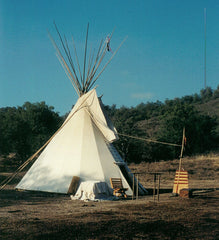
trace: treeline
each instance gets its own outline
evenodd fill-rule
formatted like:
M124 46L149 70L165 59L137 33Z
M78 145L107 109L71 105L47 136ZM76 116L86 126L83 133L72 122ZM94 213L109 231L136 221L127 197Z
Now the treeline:
M153 140L181 145L183 128L185 127L186 131L186 138L185 155L191 155L198 154L219 149L219 131L215 131L219 124L218 118L219 114L219 100L218 103L217 114L204 114L197 110L197 106L201 106L206 103L210 103L212 100L219 99L219 85L216 90L212 90L210 87L200 91L200 94L196 94L172 100L167 100L163 103L158 101L156 102L142 103L135 107L130 108L124 107L117 109L115 105L106 107L107 111L119 133L125 134L131 136L136 136ZM178 158L180 154L180 147L177 147L139 140L134 139L120 135L120 140L115 143L120 153L127 162L155 161Z
M60 126L64 119L58 115L58 113L54 112L54 107L48 106L44 102L31 104L33 103L26 102L23 106L19 107L12 107L0 108L0 154L16 153L19 158L26 158L32 154L40 148L51 136Z
M214 150L218 150L219 134L216 130L219 124L217 116L201 113L197 110L196 106L219 99L219 87L215 91L209 87L199 92L201 93L172 100L167 100L163 103L158 101L154 102L142 103L135 107L128 108L126 107L116 108L116 105L105 107L119 134L123 134L170 143L181 144L183 126L186 130L186 144L185 153L188 155L196 154ZM55 112L53 107L45 105L45 102L37 103L32 103L26 102L22 107L12 107L0 108L0 155L6 155L12 152L16 153L19 158L24 160L31 155L43 145L62 124L65 117L61 116ZM119 135L120 139L115 144L120 153L127 162L158 161L162 159L172 159L178 157L180 153L180 147L160 144L138 140L132 138Z

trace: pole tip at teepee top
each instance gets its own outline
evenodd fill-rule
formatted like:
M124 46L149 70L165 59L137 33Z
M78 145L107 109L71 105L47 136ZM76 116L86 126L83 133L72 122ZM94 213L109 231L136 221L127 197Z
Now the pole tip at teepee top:
M67 40L65 36L63 37L60 33L56 24L54 20L54 25L60 41L61 48L57 45L55 41L49 32L49 36L56 50L58 58L65 71L78 95L80 96L88 92L93 86L102 73L115 55L124 42L127 38L127 37L122 41L118 48L114 52L110 51L109 45L112 35L106 37L105 41L101 40L98 50L95 57L94 50L90 52L89 58L87 59L88 44L88 40L89 22L87 25L87 29L85 41L83 68L83 72L82 73L74 41L72 36L72 43L74 51L74 59L72 54ZM106 62L106 63L102 65L103 61L106 56L109 51L111 54L111 56ZM77 69L76 67L77 64Z

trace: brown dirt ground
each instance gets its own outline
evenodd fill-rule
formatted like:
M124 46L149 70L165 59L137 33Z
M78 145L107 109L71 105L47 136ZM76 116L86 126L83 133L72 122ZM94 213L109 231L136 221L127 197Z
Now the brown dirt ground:
M21 192L13 190L15 185L23 175L22 173L0 193L0 239L38 239L42 240L47 239L219 239L219 224L218 220L219 212L218 202L219 196L219 185L218 178L219 156L202 156L198 158L188 158L183 160L183 167L189 171L189 187L195 189L193 193L193 197L188 199L177 197L173 197L171 193L175 171L178 165L178 160L155 163L142 163L138 165L131 164L130 167L133 171L140 172L139 178L142 184L148 189L150 194L153 186L152 175L148 174L149 172L156 171L162 172L161 181L160 202L154 201L152 195L141 197L137 200L131 200L131 198L126 200L94 202L73 201L66 195L35 192ZM8 168L4 168L5 171L0 173L0 182L3 178L10 173Z

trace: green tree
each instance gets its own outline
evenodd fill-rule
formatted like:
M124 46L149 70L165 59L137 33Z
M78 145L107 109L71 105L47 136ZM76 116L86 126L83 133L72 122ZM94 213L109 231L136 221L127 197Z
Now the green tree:
M213 91L211 87L206 87L206 89L202 89L200 92L201 98L203 102L207 102L208 101L212 98L213 94Z
M116 111L114 111L114 116L113 114L112 120L119 134L123 134L135 136L141 135L139 130L135 125L137 121L141 118L140 114L133 108L130 109L125 107L122 107ZM127 162L140 162L141 160L141 155L140 146L139 142L131 138L120 135L119 136L119 141L115 142L115 145L122 156Z
M186 148L187 154L192 154L201 153L208 150L212 149L215 145L215 128L217 124L216 118L212 118L208 116L199 114L192 105L188 104L184 104L176 101L176 103L168 107L165 114L162 116L161 123L161 127L158 135L161 141L169 142L179 144L181 144L182 134L182 130L185 126L186 132L187 144ZM163 154L163 158L169 158L178 157L181 150L173 147L167 147L161 146L157 152L157 158L161 158Z
M62 120L57 113L53 112L54 108L46 105L45 102L30 104L32 103L26 102L22 107L14 108L16 107L11 108L9 107L0 109L0 154L7 154L11 152L15 152L22 158L24 158L36 151L58 128L62 122Z
M219 98L219 86L218 84L217 88L213 93L213 97L214 99Z

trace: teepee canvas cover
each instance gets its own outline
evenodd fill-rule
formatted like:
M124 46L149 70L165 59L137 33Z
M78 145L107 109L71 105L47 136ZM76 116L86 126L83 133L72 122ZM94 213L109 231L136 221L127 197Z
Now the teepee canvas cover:
M116 130L104 111L103 105L101 101L97 96L95 89L91 90L93 85L121 46L119 46L99 73L97 71L107 53L109 46L109 37L105 42L101 41L95 60L93 61L94 57L90 57L86 73L86 55L87 49L88 27L87 31L85 47L84 70L82 75L79 65L75 47L75 56L78 67L79 76L77 75L73 59L71 55L67 40L62 38L55 24L64 52L63 54L61 51L51 36L50 36L59 58L79 97L78 101L61 127L45 145L26 162L30 161L41 152L41 153L27 173L15 188L21 189L63 193L67 193L74 177L81 180L80 182L96 181L106 183L110 189L110 178L121 178L123 183L123 187L128 189L127 194L132 194L133 176L127 166L111 143L117 139L117 134ZM145 194L146 190L139 184L138 188L141 195ZM67 62L64 56L66 56Z
M110 178L115 177L122 178L124 186L129 189L128 194L132 194L131 188L119 168L118 164L125 164L111 144L111 142L117 138L115 129L109 119L106 119L105 114L99 102L95 89L94 89L80 97L64 123L60 130L44 150L23 178L16 188L21 189L43 191L63 193L67 193L72 180L73 176L79 176L81 182L88 181L97 181L106 182L110 187Z

